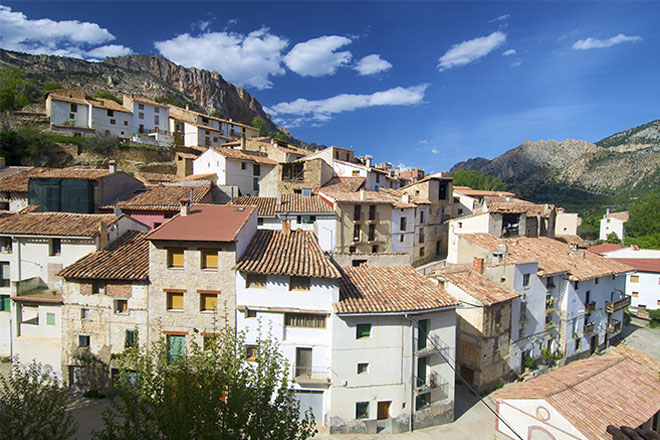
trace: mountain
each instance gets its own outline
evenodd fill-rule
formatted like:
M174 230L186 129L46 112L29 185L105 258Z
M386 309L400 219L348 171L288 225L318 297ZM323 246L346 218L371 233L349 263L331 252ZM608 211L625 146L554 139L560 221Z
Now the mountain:
M290 136L286 130L279 129L270 119L259 102L244 89L225 81L219 73L195 68L186 68L176 64L159 55L132 55L108 58L101 62L90 62L73 58L44 55L33 55L0 49L0 67L13 66L23 70L28 78L32 79L40 85L47 81L57 82L65 86L82 86L91 95L98 91L107 91L119 96L124 93L135 94L153 99L157 97L169 95L180 99L185 103L197 106L209 113L219 109L228 118L250 125L254 117L260 117L266 121L266 128L270 131L281 131Z
M456 164L451 170L474 170L501 178L514 190L526 198L541 203L554 203L568 207L601 204L625 205L627 200L652 189L660 188L660 119L612 135L594 144L583 140L570 139L562 141L550 140L528 141L491 160L476 157Z

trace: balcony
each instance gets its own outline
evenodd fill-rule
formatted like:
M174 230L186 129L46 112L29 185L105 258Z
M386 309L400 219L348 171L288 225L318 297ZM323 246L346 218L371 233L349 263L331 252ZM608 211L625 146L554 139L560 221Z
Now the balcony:
M316 385L330 385L331 381L329 368L325 367L312 367L304 365L294 365L293 369L294 381L301 385L307 385L311 386Z
M556 302L556 298L552 297L546 297L546 307L552 307L555 303Z
M552 322L546 322L545 325L545 329L546 331L554 329L557 326Z
M607 333L609 334L618 333L621 329L622 328L621 321L615 320L614 320L608 325L607 329Z
M437 372L431 372L427 377L423 379L419 377L416 377L416 382L417 384L415 389L418 394L426 393L435 389L441 385Z
M584 325L583 330L583 335L585 335L593 333L595 329L595 322L591 322L593 323L586 324Z
M428 356L440 352L448 353L449 346L440 339L437 335L431 334L426 339L426 344L422 347L418 347L416 351L417 356L420 357Z
M585 313L591 313L595 311L596 309L596 303L597 302L593 301L586 304L585 309Z
M557 311L556 310L556 309L552 307L548 308L547 307L545 311L546 315L546 316L551 314Z
M606 312L609 313L614 313L631 305L631 297L629 296L625 296L625 297L619 300L614 302L609 302L608 300L606 307Z

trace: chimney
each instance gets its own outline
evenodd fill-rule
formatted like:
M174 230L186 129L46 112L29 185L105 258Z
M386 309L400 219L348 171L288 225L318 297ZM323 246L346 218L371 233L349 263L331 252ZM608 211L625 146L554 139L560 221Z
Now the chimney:
M108 168L110 173L116 173L117 169L116 161L114 160L110 160L108 163Z
M244 132L241 137L240 144L241 151L246 149L246 135Z
M365 189L360 189L360 200L364 201L365 199L366 201L366 194Z
M291 231L291 220L287 219L284 219L282 222L282 233L286 235L288 235Z
M406 193L404 194L403 194L401 199L402 203L410 203L410 195Z
M372 163L373 159L371 156L365 156L365 165L370 168L372 167Z
M189 108L189 104L186 104L185 108L188 112Z
M189 213L189 198L185 197L180 199L180 215L183 216L187 216Z
M484 259L475 257L473 260L473 265L472 263L473 269L474 271L479 274L483 274L484 263Z
M98 227L99 236L98 245L98 249L100 250L105 249L108 245L109 239L108 235L107 226L105 222L101 222Z
M610 214L610 210L608 207L606 210L606 215L609 215Z
M632 245L631 247L633 251L639 251L639 247L636 245Z

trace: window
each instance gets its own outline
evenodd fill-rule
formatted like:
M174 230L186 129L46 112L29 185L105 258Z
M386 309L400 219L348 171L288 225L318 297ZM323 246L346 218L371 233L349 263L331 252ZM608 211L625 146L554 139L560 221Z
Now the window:
M256 164L253 164L253 176L260 176L260 165Z
M376 214L376 206L374 205L370 205L369 208L369 220L375 220Z
M0 253L4 253L11 254L12 252L12 239L9 237L4 237L0 238Z
M140 103L138 105L138 109L140 110L144 110L144 104Z
M459 216L463 214L463 209L461 208L458 209L458 214Z
M118 299L114 301L114 313L119 314L127 314L128 312L128 301L125 299Z
M576 291L578 289L579 283L578 281L575 281L574 287Z
M257 311L255 310L246 309L245 312L245 317L248 318L256 318L257 316Z
M357 375L369 373L368 372L368 363L358 363L357 366Z
M138 114L138 118L140 119L144 119L144 114L143 112L139 112Z
M530 274L523 274L523 287L525 288L529 288L530 284Z
M215 311L217 308L217 294L202 293L200 296L200 311L204 312L205 311Z
M254 362L257 360L257 356L258 346L254 345L246 345L246 355L245 360L247 361Z
M639 296L639 292L633 291L632 293L632 297L637 297Z
M425 253L425 249L426 248L422 247L420 249L420 255L418 256L423 257L424 257Z
M370 224L368 228L368 240L370 241L374 241L375 239L375 225L371 224Z
M400 234L400 242L404 242L404 234Z
M371 328L371 324L367 323L363 323L361 324L357 324L356 327L356 339L366 338L370 338Z
M46 324L49 325L55 325L55 314L53 313L46 313Z
M179 335L171 334L167 336L168 358L168 364L181 358L185 355L185 335Z
M72 113L69 114L69 119L75 119L75 115ZM79 138L81 135L81 133L74 133L75 136L76 134Z
M10 311L10 296L8 295L0 295L0 311Z
M361 217L361 209L360 205L355 205L354 208L354 221L360 221Z
M356 405L356 414L355 418L358 419L367 419L369 416L369 402L357 402Z
M126 330L125 335L125 345L124 343L125 348L129 348L134 346L136 343L137 338L137 334L136 330Z
M88 335L79 335L78 338L78 347L81 348L89 348L90 346L90 336Z
M254 177L253 180L253 190L255 191L259 191L259 179L258 177Z
M160 108L159 107L155 107L154 109L154 113L159 113Z
M326 316L318 314L296 313L285 313L285 326L290 327L317 328L326 328Z
M248 273L246 279L246 288L266 288L266 275L256 274L252 274Z
M124 120L126 121L123 121L124 126L127 126L128 125L128 121Z
M49 242L49 255L52 256L57 256L61 255L61 239L57 238L51 238Z
M423 244L425 239L424 228L420 228L419 233L419 243L422 244Z
M352 172L352 176L355 177L359 176L359 170L353 170Z
M639 281L639 276L637 275L631 275L630 278L630 282L633 283L638 283Z
M159 125L159 117L158 115L154 115L154 125Z
M354 254L356 250L355 246L349 246L349 252L350 254Z
M74 113L77 112L77 104L73 103L70 103L70 112Z
M599 284L599 278L595 278L595 283L596 285Z
M257 224L258 226L262 226L264 223L264 219L262 218L257 218Z
M115 125L116 124L116 120L114 119L110 119L110 123L111 125Z
M406 231L407 224L407 220L405 217L401 217L400 220L400 231Z
M218 249L203 249L200 251L201 257L201 269L218 269Z
M360 241L360 226L359 224L355 224L354 226L353 237L353 241Z
M81 308L81 319L84 319L89 318L90 314L90 313L89 309L85 308Z
M378 247L379 246L376 245L372 246L371 251L373 253L377 253L378 251Z
M168 268L184 268L184 249L180 248L171 248L167 250L167 260Z
M310 277L290 276L289 291L310 291Z
M241 169L244 170L246 169L246 163L242 162L241 165Z
M93 280L92 283L92 293L95 294L105 294L106 286L106 281L102 280Z
M184 296L183 292L166 292L167 298L167 310L183 310L183 302Z
M0 287L10 287L10 263L6 262L0 262Z
M424 212L423 210L420 210L420 223L423 224L425 223Z

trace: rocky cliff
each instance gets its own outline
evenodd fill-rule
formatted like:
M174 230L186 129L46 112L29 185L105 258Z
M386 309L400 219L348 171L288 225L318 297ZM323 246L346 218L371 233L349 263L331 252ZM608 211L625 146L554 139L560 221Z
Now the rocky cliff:
M98 91L108 91L118 96L124 93L133 93L152 99L160 96L171 95L178 97L184 102L194 104L209 112L220 109L227 117L249 125L254 117L260 117L266 121L268 130L275 131L277 129L258 101L244 89L225 81L221 75L216 72L179 66L159 55L131 55L120 57L108 58L102 62L90 62L72 58L43 55L32 55L0 49L0 67L14 66L23 70L27 76L39 84L48 81L58 82L64 86L83 86L90 95Z
M660 188L660 119L637 127L614 134L594 144L586 141L572 139L561 141L552 140L528 141L491 160L480 158L470 159L455 165L452 170L471 169L499 177L507 182L512 189L517 191L527 198L539 202L558 202L570 206L629 197L656 188Z

